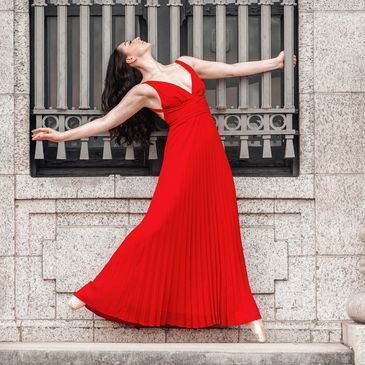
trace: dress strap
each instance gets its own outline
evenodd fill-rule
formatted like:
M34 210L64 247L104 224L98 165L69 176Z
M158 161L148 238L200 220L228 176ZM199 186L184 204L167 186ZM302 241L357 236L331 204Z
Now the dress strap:
M186 70L192 74L196 74L194 69L188 64L180 60L176 59L175 62L176 63L182 64L180 65L183 66Z
M153 108L148 108L151 109L152 111L159 112L163 112L163 109Z

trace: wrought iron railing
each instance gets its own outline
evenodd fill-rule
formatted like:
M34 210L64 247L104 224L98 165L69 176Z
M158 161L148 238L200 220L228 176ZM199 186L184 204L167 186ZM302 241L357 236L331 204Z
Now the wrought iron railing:
M158 29L159 22L158 11L160 4L158 0L148 0L143 4L135 0L33 0L32 6L33 34L33 103L32 114L35 128L47 126L63 131L88 122L101 114L99 110L90 104L90 43L90 28L91 10L98 6L101 18L101 72L104 77L113 42L113 19L116 9L122 10L124 18L124 39L131 39L135 37L136 21L140 12L146 11L146 18L148 41L154 45L153 56L158 59L159 42ZM292 62L285 62L282 81L283 100L282 105L272 105L272 75L270 71L260 74L260 107L251 106L249 100L249 77L239 77L237 108L232 108L227 102L226 79L217 79L215 89L215 105L211 110L224 146L228 149L234 147L240 151L235 158L249 162L251 147L261 147L261 158L269 160L273 157L272 148L282 147L282 159L291 162L281 164L290 167L286 175L295 175L298 171L298 155L296 146L298 133L297 122L298 111L295 106L295 70ZM272 9L282 9L283 19L283 43L286 59L291 60L294 53L295 30L295 8L296 4L294 0L238 0L234 2L227 0L213 0L210 4L202 0L191 0L187 3L177 0L170 0L167 4L169 15L169 24L164 24L170 28L169 43L169 58L172 63L181 53L181 30L182 6L188 7L192 14L192 56L204 59L204 10L208 5L214 8L215 23L214 36L214 52L216 61L226 62L227 38L227 7L235 7L237 11L237 62L249 61L249 9L254 8L260 17L260 29L261 59L272 58ZM68 98L68 74L70 70L67 57L68 45L68 8L78 6L79 28L79 86L78 105L69 107ZM46 104L45 75L46 7L51 7L56 14L57 29L56 48L57 72L55 85L56 105ZM56 148L55 160L68 162L67 142L54 144L43 141L35 141L32 157L36 167L38 161L45 161L45 148ZM152 144L145 159L144 164L163 158L156 147L156 140L167 135L168 131L162 128L151 135ZM97 137L102 140L101 161L113 160L112 146L108 132ZM90 157L90 150L93 146L88 137L80 140L78 157L80 161L88 161ZM134 161L136 144L125 147L124 160Z

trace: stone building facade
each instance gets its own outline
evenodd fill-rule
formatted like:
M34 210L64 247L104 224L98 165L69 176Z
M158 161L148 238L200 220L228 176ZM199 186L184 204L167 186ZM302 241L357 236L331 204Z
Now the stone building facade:
M338 342L342 340L342 321L348 319L345 304L350 295L358 291L365 283L358 270L358 263L365 250L357 235L364 222L364 182L365 48L365 2L361 0L299 0L299 47L300 173L298 177L235 177L242 236L251 286L267 327L269 342ZM0 298L0 341L19 341L174 342L185 341L242 342L255 340L246 326L239 327L192 330L155 328L131 329L104 320L83 309L72 313L67 306L68 296L95 275L129 232L144 217L158 177L124 177L117 175L105 177L61 177L33 178L30 174L30 98L29 5L27 0L1 0L0 5L0 201L0 282L2 294Z

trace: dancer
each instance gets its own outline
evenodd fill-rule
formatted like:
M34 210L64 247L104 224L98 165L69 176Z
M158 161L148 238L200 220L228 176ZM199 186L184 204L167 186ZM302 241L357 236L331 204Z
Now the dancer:
M267 340L261 315L250 288L247 274L241 237L235 187L231 170L225 151L205 97L205 83L201 80L244 76L284 68L284 52L271 59L231 64L203 60L188 56L182 56L169 65L163 65L152 57L150 44L137 37L116 47L109 60L102 99L102 109L105 115L88 123L65 132L59 132L49 128L39 128L32 130L32 140L69 141L97 135L108 130L119 144L123 136L128 143L137 141L148 147L150 133L153 128L154 114L165 120L169 127L160 174L151 202L143 219L125 238L97 276L74 293L69 302L70 308L77 309L83 307L108 320L134 326L157 326L195 328L248 324L259 343ZM294 54L293 63L297 62Z

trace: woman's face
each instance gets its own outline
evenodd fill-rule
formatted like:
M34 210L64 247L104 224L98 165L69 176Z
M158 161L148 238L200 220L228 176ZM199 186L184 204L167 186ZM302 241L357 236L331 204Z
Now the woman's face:
M125 41L119 44L117 48L122 50L125 54L127 58L127 63L129 59L130 63L131 62L136 58L142 57L147 51L150 51L151 45L151 44L140 39L140 37L137 37L132 40L126 41Z

